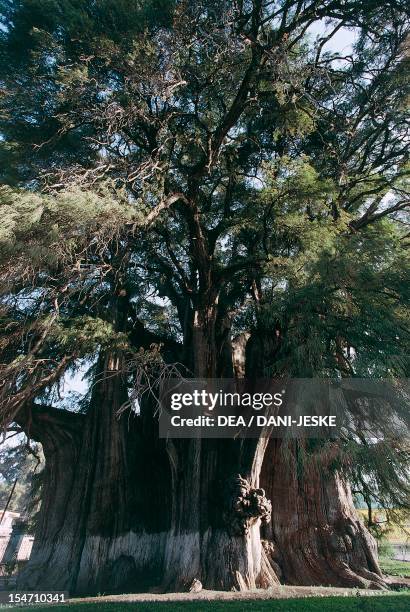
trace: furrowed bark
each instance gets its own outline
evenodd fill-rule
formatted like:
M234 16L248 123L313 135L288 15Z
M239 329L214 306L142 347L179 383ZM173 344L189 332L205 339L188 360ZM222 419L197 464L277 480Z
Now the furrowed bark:
M168 538L165 565L166 570L163 588L167 590L187 590L196 578L205 588L225 590L235 589L242 590L259 587L269 587L279 582L262 546L260 535L260 525L270 517L270 505L263 490L258 487L260 465L264 450L264 441L212 440L175 440L169 443L169 451L173 464L174 512L171 532Z
M267 587L279 582L261 544L260 533L261 521L267 521L270 515L270 505L263 490L259 489L259 475L266 444L265 440L209 440L200 438L191 440L170 440L167 447L172 471L173 507L171 532L168 536L165 559L166 570L162 586L164 590L186 590L198 579L205 588L228 590L233 589L242 590L259 587ZM226 340L223 334L215 334L215 322L218 316L216 296L214 301L198 313L194 323L193 360L197 377L215 377L216 367L221 371L232 371L232 354L229 356L231 363L226 366L217 363L216 355L226 356L226 351L218 349L216 338L223 344Z
M358 517L354 508L349 486L337 472L328 471L316 462L310 460L309 467L301 470L297 465L298 441L289 442L286 449L283 441L271 439L262 469L261 480L272 500L272 519L264 534L266 540L265 547L273 563L281 568L281 580L291 584L337 586L382 589L385 585L378 563L376 543Z
M118 356L110 354L101 359L105 376L95 383L88 415L60 414L66 411L51 410L53 421L48 413L31 419L31 432L43 445L46 463L41 513L35 536L35 543L30 560L19 578L19 588L65 590L73 594L89 594L145 590L162 579L166 535L169 529L169 473L166 455L154 432L144 430L142 420L125 413L119 420L115 413L121 405L126 391L120 373L113 370ZM69 418L76 424L69 429ZM53 424L59 417L59 426Z
M261 483L272 503L272 516L269 525L263 529L264 547L271 564L283 582L292 584L340 586L378 589L386 587L377 560L377 550L375 541L357 516L348 484L340 474L330 471L324 463L311 459L308 466L301 467L298 458L301 441L295 440L288 442L270 439L263 461L261 476ZM281 340L281 332L278 327L273 334L253 333L246 345L246 375L251 378L260 376L265 363L273 363Z
M84 416L52 408L34 406L21 410L16 420L31 437L42 444L45 457L45 462L41 508L36 529L35 538L30 560L18 577L18 588L27 589L44 589L56 587L68 591L71 587L73 575L68 569L77 562L81 549L81 541L73 537L71 529L67 529L66 511L70 506L77 487L76 476L78 463L81 452L81 432L84 422Z

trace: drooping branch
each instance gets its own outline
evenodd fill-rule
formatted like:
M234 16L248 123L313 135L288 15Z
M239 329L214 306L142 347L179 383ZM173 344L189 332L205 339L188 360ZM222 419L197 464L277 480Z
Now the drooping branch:
M44 366L49 366L50 359L41 359L33 360L26 358L17 363L16 367L12 366L4 367L1 376L0 396L1 418L4 427L15 419L20 409L28 404L44 389L50 386L60 379L69 366L75 359L75 354L63 355L59 362L52 370L43 372ZM28 380L26 380L24 385L20 388L18 378L21 374L28 375Z

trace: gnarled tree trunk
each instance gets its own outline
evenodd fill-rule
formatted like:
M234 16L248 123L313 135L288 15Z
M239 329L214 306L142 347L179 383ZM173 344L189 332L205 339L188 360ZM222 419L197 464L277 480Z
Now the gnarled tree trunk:
M81 447L82 429L84 425L84 415L71 414L66 411L34 405L20 412L16 419L32 438L42 443L45 460L41 506L33 547L29 562L18 577L18 587L24 589L53 589L70 590L81 550L82 542L77 530L81 522L80 507L78 511L77 520L72 523L66 519L72 507L73 499L79 500L77 476Z
M21 414L21 423L44 446L46 469L41 516L31 559L20 578L19 588L66 590L76 594L146 590L155 585L167 590L189 589L196 578L205 588L241 590L278 584L279 580L295 584L322 584L382 588L383 581L377 562L374 542L356 516L348 487L336 473L326 472L314 462L304 474L298 467L298 441L292 441L287 450L279 440L213 440L201 439L160 441L150 407L139 416L125 414L118 420L118 410L127 397L126 383L121 373L121 355L109 353L101 356L88 414L79 415L60 410L33 408L32 416ZM215 334L215 316L209 308L196 319L202 323L194 336L192 358L198 376L213 377L217 367L218 337L226 340L223 334ZM245 340L235 344L234 371L243 373ZM261 524L265 535L261 540Z
M260 539L260 524L270 519L270 505L263 490L258 487L260 464L259 458L264 453L264 441L210 440L176 440L171 442L169 451L173 459L174 512L171 532L168 537L165 565L166 570L163 586L166 590L179 590L189 588L195 580L199 580L206 588L228 590L233 588L241 590L278 584L278 579L269 563Z
M259 475L266 444L264 440L211 440L198 438L191 440L169 440L168 446L172 475L173 502L172 525L167 541L163 587L167 590L179 590L189 588L195 580L199 580L205 588L229 590L233 588L240 590L277 584L278 580L262 547L260 536L260 522L269 520L270 506L263 490L259 489ZM193 361L197 377L214 378L217 371L233 372L232 354L228 355L231 363L223 367L216 356L226 358L225 333L215 333L215 322L217 318L217 303L213 302L195 315L193 338Z
M299 441L284 442L272 439L269 443L262 470L261 481L272 501L272 516L270 524L265 531L265 547L274 564L281 568L281 579L287 583L303 585L324 585L365 588L383 588L384 583L377 559L377 550L375 541L359 519L354 508L349 486L337 472L329 470L312 456L307 465L301 467L298 463Z
M122 379L120 357L110 354L105 357L104 376L100 383L96 383L83 440L84 455L82 461L87 467L86 480L86 517L83 528L83 545L74 589L76 593L133 590L145 589L151 580L157 580L161 573L167 518L166 506L162 508L156 487L158 483L153 474L148 476L146 471L153 448L149 449L134 415L129 413L118 419L118 412L127 395L125 383ZM163 480L163 497L166 502L167 488ZM87 455L92 458L87 466Z
M78 594L145 590L161 580L167 531L169 527L169 471L165 450L151 432L144 432L142 420L129 413L117 418L117 412L126 397L126 388L120 372L121 368L116 355L108 354L100 359L99 374L94 385L90 408L86 415L80 415L61 410L49 409L57 424L50 427L49 417L33 414L31 434L43 444L46 462L40 519L30 560L19 579L19 588L63 590ZM22 425L27 427L27 419L22 419Z

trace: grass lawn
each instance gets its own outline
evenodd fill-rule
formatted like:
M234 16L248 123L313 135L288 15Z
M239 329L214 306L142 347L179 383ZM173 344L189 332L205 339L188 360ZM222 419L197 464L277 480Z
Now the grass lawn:
M215 600L208 602L201 601L191 602L165 602L141 603L137 602L123 603L84 603L53 606L34 606L36 612L48 611L59 612L66 612L69 607L74 612L90 612L94 609L100 612L131 612L135 610L139 612L269 612L382 612L389 610L396 612L408 612L410 608L410 593L391 596L374 596L368 597L364 596L342 597L316 597L297 599L242 601L219 601ZM12 607L7 609L16 612L27 611L27 607L21 608Z
M410 577L410 562L403 561L380 557L379 561L382 572L388 575L406 577Z

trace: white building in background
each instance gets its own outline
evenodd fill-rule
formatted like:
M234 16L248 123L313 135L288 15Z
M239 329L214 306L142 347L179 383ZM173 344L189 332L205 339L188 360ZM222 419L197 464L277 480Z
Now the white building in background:
M9 541L12 531L12 525L14 520L19 518L20 515L18 513L12 512L7 511L4 516L0 524L0 563L1 563ZM3 510L0 510L0 519L3 514Z
M25 534L25 527L24 523L20 518L20 514L14 512L6 511L3 516L3 510L0 509L0 518L3 517L0 524L0 576L4 566L16 562L23 563L29 560L34 539L33 536Z

